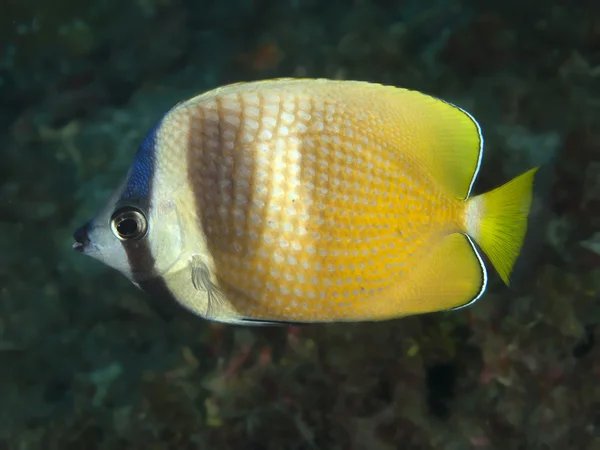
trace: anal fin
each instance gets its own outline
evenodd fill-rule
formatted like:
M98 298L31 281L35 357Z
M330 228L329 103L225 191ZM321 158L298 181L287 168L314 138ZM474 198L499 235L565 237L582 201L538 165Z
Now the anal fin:
M412 277L415 298L410 313L414 314L461 308L474 302L482 296L487 286L487 272L482 259L475 245L467 235L459 233L454 233L441 238L441 241L434 246L429 254L415 270Z

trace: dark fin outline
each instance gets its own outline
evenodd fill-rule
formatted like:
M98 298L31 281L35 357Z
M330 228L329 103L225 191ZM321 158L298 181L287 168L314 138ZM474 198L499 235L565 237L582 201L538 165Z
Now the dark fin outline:
M477 295L472 299L464 304L450 309L449 311L453 311L468 307L472 305L482 298L486 291L489 284L489 276L485 260L484 259L484 254L471 237L465 233L461 233L465 238L471 246L473 252L477 258L479 262L481 271L481 277L482 281L481 286Z
M462 200L466 201L468 199L472 196L473 189L482 167L484 153L485 141L481 126L474 116L465 109L453 103L435 96L430 96L460 111L469 118L476 127L479 138L479 149L477 162L473 171L468 189Z
M311 323L305 322L293 322L270 320L266 320L246 318L240 318L240 325L255 326L295 326L308 325Z

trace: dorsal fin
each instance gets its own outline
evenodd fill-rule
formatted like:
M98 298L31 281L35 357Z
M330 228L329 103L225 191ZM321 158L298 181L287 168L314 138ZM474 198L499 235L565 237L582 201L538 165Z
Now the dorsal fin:
M416 146L416 151L424 165L424 169L438 182L458 198L465 199L469 197L480 168L483 155L483 148L484 142L480 126L473 116L463 109L450 103L416 91L401 89L394 89L404 111L403 115L408 125L407 129L413 134L410 144Z

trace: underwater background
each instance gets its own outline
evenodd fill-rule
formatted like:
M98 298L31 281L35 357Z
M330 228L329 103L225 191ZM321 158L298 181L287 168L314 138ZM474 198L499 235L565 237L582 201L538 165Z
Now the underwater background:
M600 316L600 1L387 0L132 0L128 1L2 0L0 32L0 449L164 449L325 450L600 449L600 348L597 344ZM555 162L556 176L550 197L551 221L539 232L545 243L521 289L506 289L495 274L485 296L470 308L379 323L247 328L213 324L182 311L167 322L155 313L148 297L121 275L71 250L73 229L96 211L124 175L142 138L157 119L178 101L225 83L282 76L361 79L421 90L460 105L480 120L487 147L476 193L501 184L536 164Z

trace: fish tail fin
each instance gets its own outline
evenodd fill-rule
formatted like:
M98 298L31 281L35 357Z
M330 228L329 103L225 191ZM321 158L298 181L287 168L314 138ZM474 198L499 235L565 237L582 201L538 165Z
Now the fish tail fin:
M549 191L549 185L552 178L549 165L531 169L496 189L472 198L468 201L466 221L467 232L481 248L507 286L512 286L529 264L544 235L542 228L547 218L548 209L545 198Z

